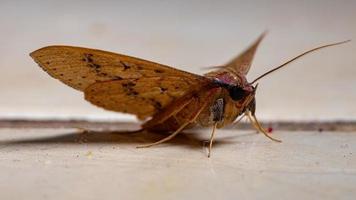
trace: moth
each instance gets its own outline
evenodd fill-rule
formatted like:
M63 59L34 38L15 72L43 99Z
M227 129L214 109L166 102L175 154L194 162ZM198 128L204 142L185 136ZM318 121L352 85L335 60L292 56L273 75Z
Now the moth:
M141 130L167 132L168 136L156 142L139 146L140 147L149 147L163 143L171 139L184 130L197 125L204 127L212 127L209 145L208 158L210 154L216 129L236 122L239 116L247 116L256 129L270 139L277 142L282 142L270 136L260 124L256 116L256 101L255 96L257 88L257 81L269 74L283 67L302 56L319 49L344 43L349 41L339 42L318 47L305 52L249 82L246 78L252 63L256 50L265 34L262 34L252 45L239 55L223 66L218 66L212 71L203 75L198 75L153 62L129 56L93 49L69 46L50 46L34 51L30 55L41 68L54 78L73 88L83 92L86 100L95 105L108 110L136 115L138 119L144 120Z

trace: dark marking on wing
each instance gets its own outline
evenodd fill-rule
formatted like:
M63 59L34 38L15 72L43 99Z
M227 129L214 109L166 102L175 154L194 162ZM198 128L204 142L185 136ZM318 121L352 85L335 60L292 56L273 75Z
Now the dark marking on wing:
M159 73L164 73L164 71L159 69L155 69L154 72Z
M153 105L157 110L161 110L162 108L162 104L158 101L156 99L150 98L149 100L151 101Z
M123 71L127 71L126 70L131 68L131 66L130 66L126 63L122 61L119 62L123 65L124 68Z
M163 93L167 91L169 89L162 87L160 87L161 93Z
M113 76L113 80L123 80L123 78L119 76Z
M128 82L122 83L122 87L123 87L127 95L131 96L135 96L139 95L139 91L138 93L134 88L136 85L137 84L131 81Z
M90 54L84 53L84 59L83 57L82 61L86 62L88 67L89 67L94 70L96 74L101 77L107 77L113 80L123 80L123 78L119 76L115 75L116 76L109 75L108 73L104 72L102 72L101 67L102 66L94 62L93 54ZM123 65L124 66L124 70L131 68L126 64L125 63L120 61ZM82 78L86 78L84 75Z
M87 62L91 62L89 63L93 62L93 58L92 60L93 54L84 53L84 57L83 61Z
M149 91L141 90L146 85L140 85L136 91L131 93L135 95L137 91L139 99L144 92L146 100L150 95L160 94L164 100L160 101L163 107L169 102L168 96L178 96L188 89L193 85L199 85L208 83L211 79L173 68L168 66L137 58L105 51L80 47L62 46L49 46L34 51L30 55L41 67L45 71L53 77L74 88L81 91L85 91L89 87L100 82L133 80L137 79L148 78L155 81L159 81L156 86L154 83L147 81L147 87L154 87L155 89ZM141 117L154 113L153 106L142 111L142 109L136 110L134 108L126 109L131 113L136 114ZM116 106L105 101L105 107L121 112L124 107ZM173 88L177 85L165 82L171 78L178 82L179 90ZM161 94L159 88L168 88L169 91L161 90L165 93ZM131 98L124 99L124 97L119 97L123 100L131 101ZM184 85L190 85L187 89ZM126 95L125 90L121 92ZM104 103L104 96L101 102ZM120 82L119 86L123 89ZM164 82L160 84L163 80ZM120 88L115 89L120 90Z

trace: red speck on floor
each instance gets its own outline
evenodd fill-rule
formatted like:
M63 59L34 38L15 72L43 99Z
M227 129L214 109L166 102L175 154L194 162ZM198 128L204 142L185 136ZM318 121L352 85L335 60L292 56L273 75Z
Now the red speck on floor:
M268 127L267 131L269 132L267 133L272 133L273 132L273 128L272 127Z

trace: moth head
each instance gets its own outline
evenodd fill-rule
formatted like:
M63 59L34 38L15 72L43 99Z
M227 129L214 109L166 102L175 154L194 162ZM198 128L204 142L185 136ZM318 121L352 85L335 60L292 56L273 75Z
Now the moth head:
M237 101L244 99L246 97L251 95L252 94L254 95L256 86L255 88L252 84L247 83L247 81L244 83L239 83L231 84L233 83L228 83L217 78L214 78L213 81L216 86L224 88L228 91L229 95L230 96L232 100Z
M228 91L230 96L234 101L238 101L245 98L253 93L254 93L255 89L256 88L251 85L241 86L237 85L233 85L228 87Z

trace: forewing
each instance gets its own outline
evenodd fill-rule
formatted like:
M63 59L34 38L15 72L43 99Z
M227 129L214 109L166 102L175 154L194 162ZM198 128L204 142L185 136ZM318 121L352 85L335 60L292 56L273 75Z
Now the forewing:
M115 80L136 79L154 77L182 77L186 82L195 83L200 80L205 78L201 76L190 73L156 63L133 57L99 50L78 47L64 46L48 46L32 52L30 55L45 71L53 77L78 90L83 91L88 87L94 83L99 82Z
M263 33L251 46L242 53L235 58L233 60L226 64L224 68L229 70L236 74L241 74L245 75L248 73L252 63L256 50L261 42L265 35L265 33Z
M193 90L199 90L199 88L207 82L200 82L192 83L188 78L182 77L145 77L138 79L115 80L113 81L100 82L90 85L85 91L85 99L94 104L105 109L115 111L133 114L137 116L140 119L144 119L157 113L158 112L163 110L168 105L179 98L182 97Z

